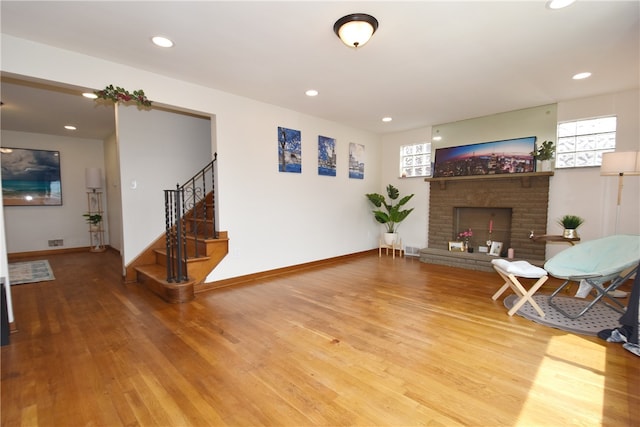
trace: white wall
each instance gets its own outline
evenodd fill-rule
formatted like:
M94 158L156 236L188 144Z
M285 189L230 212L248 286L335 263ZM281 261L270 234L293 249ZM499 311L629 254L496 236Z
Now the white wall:
M62 206L4 206L7 248L8 253L15 253L90 246L87 221L82 216L88 210L85 182L85 167L104 167L103 142L98 140L9 131L2 131L2 147L25 148L60 151ZM64 239L64 247L48 247L48 240ZM103 206L106 200L103 193ZM109 221L105 214L105 222Z
M105 158L104 171L105 178L104 187L104 192L108 202L105 207L105 210L109 219L107 231L108 241L110 247L121 252L122 248L122 202L121 198L119 165L116 135L115 132L104 141L104 160Z
M382 140L382 156L383 160L381 186L377 192L381 194L386 194L385 189L389 183L399 189L401 196L415 194L407 206L415 209L401 224L398 231L404 246L423 248L427 247L428 237L429 191L429 184L424 181L424 177L406 178L400 178L400 164L399 155L401 146L420 143L431 142L431 126L405 132L383 135Z
M599 167L556 170L551 182L548 231L552 233L561 233L561 228L555 221L565 214L574 214L585 218L585 222L578 231L582 240L589 240L613 234L640 234L640 176L629 176L624 178L624 183L618 230L615 229L617 204L618 178L610 176L601 176ZM616 151L640 151L640 90L622 92L558 103L558 122L613 115L617 115ZM562 244L547 245L547 257L553 256L566 247Z
M164 190L175 190L176 186L183 184L212 160L210 126L209 119L159 110L141 110L134 106L117 105L117 135L119 175L111 180L121 182L120 189L122 220L122 252L125 266L160 236L165 233L165 220Z
M2 70L11 73L91 89L100 89L111 83L131 90L141 88L156 105L167 105L216 117L214 138L218 155L218 172L219 228L230 233L230 253L209 277L209 281L223 279L357 252L377 247L379 226L372 217L364 194L380 190L380 141L378 136L285 109L102 60L3 35L2 40ZM303 138L303 174L278 173L277 165L277 126L282 126L300 130ZM338 154L337 177L317 176L317 135L336 137ZM348 142L363 144L366 148L365 178L361 180L348 179ZM138 158L137 168L143 168L141 184L146 185L148 175L162 173ZM124 215L123 226L125 230L146 225ZM123 188L123 212L128 212L130 201ZM122 187L128 185L131 178L122 171ZM120 152L121 161L130 161L126 153Z

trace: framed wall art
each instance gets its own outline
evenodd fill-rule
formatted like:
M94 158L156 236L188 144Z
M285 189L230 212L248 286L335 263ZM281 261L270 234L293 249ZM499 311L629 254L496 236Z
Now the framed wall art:
M488 142L436 149L433 173L433 177L447 177L480 175L526 173L535 172L535 160L534 156L536 137L525 137L514 139Z
M324 176L336 176L336 160L337 158L335 148L335 139L323 136L318 136L318 174Z
M62 197L60 163L60 153L56 151L2 147L0 151L0 161L2 169L2 191L4 206L40 206L47 205L51 206L62 205Z
M349 178L356 179L364 179L364 169L365 165L364 160L364 156L365 146L361 144L351 143L349 145Z
M278 127L278 156L279 172L301 173L301 166L302 162L301 151L301 131L282 127Z

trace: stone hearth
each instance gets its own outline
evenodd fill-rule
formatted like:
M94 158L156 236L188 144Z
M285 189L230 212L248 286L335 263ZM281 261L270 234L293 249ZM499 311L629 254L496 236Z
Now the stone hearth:
M529 237L532 230L537 235L546 234L549 186L549 180L553 172L535 173L453 178L426 178L430 185L429 220L429 247L420 251L420 260L424 262L449 265L478 270L492 271L490 263L493 257L483 253L448 252L448 242L457 238L454 228L454 209L460 207L511 208L510 246L515 250L515 259L523 259L539 265L545 260L545 243L531 241ZM478 234L482 235L487 230L478 230ZM473 241L473 246L476 247L481 243Z

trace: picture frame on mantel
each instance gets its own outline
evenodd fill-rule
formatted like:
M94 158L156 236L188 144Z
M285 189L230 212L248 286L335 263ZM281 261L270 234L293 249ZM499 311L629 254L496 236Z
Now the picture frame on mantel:
M491 244L488 254L492 256L500 256L502 250L503 244L504 243L500 242L493 241Z
M459 241L449 241L448 244L448 250L452 252L463 252L464 250L464 246L463 242Z

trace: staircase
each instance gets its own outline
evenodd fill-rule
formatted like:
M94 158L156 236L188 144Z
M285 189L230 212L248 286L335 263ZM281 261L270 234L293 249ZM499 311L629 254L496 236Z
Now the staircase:
M157 239L127 267L127 279L140 283L166 301L172 303L182 303L192 300L206 277L221 261L228 252L228 235L226 231L216 231L216 216L214 168L217 156L213 161L183 185L174 190L165 190L165 206L166 228L165 234Z

